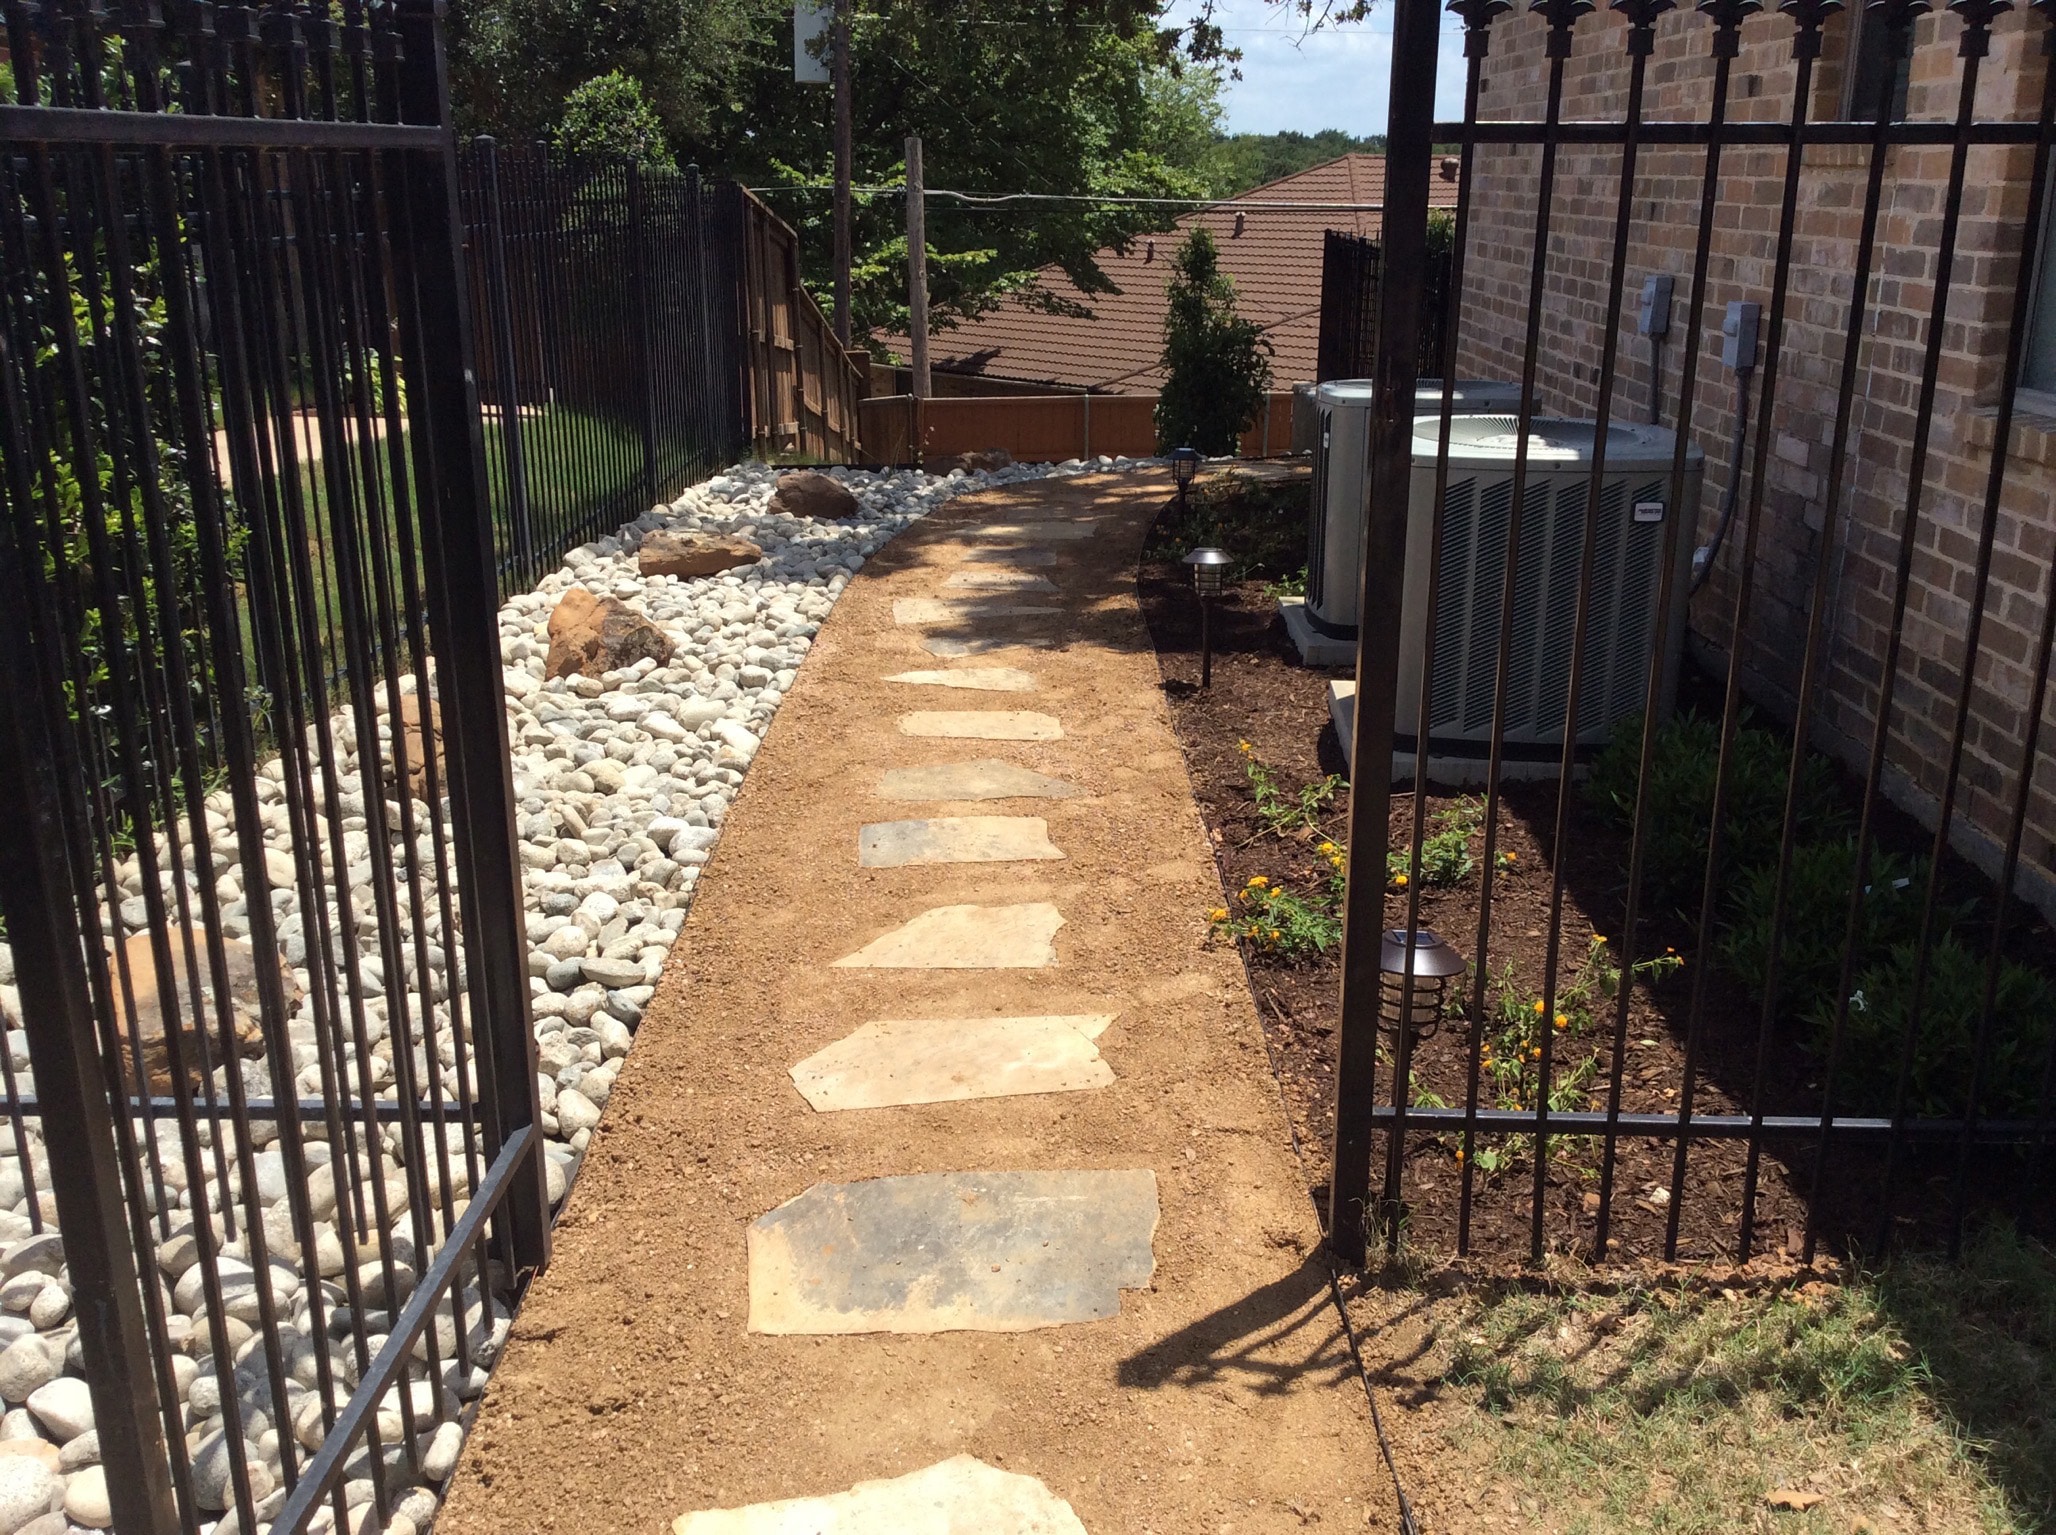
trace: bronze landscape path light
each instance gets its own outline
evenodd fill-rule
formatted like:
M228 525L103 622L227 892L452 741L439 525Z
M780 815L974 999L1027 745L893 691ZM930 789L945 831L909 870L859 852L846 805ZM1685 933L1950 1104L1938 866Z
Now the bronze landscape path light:
M1200 600L1202 624L1202 689L1210 688L1211 666L1211 616L1213 601L1222 592L1225 570L1231 559L1224 551L1210 546L1191 550L1182 561L1192 570L1194 588Z

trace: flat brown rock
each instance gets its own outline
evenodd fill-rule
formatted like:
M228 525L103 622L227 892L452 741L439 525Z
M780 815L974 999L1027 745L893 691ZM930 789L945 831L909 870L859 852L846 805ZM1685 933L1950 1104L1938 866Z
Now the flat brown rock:
M680 578L698 578L756 562L762 558L762 547L743 537L662 528L646 535L638 551L638 569L643 576L669 575Z
M859 508L855 495L833 477L817 471L803 470L781 474L777 479L768 510L776 514L814 520L844 520L856 516Z
M1057 778L997 759L980 759L974 761L892 769L881 776L877 792L880 797L893 800L980 801L1014 798L1069 798L1079 793L1077 787Z

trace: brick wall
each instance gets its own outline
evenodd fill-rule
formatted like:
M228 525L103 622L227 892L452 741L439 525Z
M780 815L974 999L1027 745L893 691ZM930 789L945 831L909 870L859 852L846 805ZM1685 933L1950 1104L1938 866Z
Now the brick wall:
M1817 560L1832 567L1816 743L1860 767L1868 752L1878 700L1949 166L1948 148L1896 148L1888 165L1838 536L1821 549L1829 459L1868 164L1867 148L1809 149L1798 199L1782 374L1773 420L1750 614L1737 645L1732 622L1748 483L1717 572L1692 604L1692 648L1717 667L1738 655L1749 694L1771 715L1790 717ZM1887 760L1891 796L1933 826L1964 653L1973 570L2032 164L2030 149L1977 148L1971 152L1925 473ZM2056 403L2027 398L2016 417L1959 793L1958 847L1995 871L2017 784L2043 587L2056 525ZM1621 153L1616 149L1558 151L1538 354L1541 409L1592 415L1603 351ZM1719 178L1692 435L1708 454L1699 542L1706 541L1731 474L1736 379L1719 365L1719 317L1730 299L1761 302L1767 330L1786 162L1783 151L1725 149ZM1528 322L1540 150L1478 149L1459 351L1461 375L1519 379ZM1704 149L1644 149L1634 188L1615 413L1647 420L1651 350L1634 325L1643 276L1673 273L1677 290L1661 379L1663 423L1675 426L1706 157ZM1688 10L1662 17L1647 76L1645 118L1704 120L1711 96L1710 22ZM1480 118L1541 119L1548 72L1540 18L1523 12L1494 26ZM1796 80L1789 22L1773 14L1746 23L1731 82L1730 117L1739 121L1785 120ZM1605 12L1580 22L1565 81L1564 119L1621 119L1626 107L1625 21ZM1998 22L1979 88L1980 118L2033 119L2041 96L2043 21L2016 11ZM1959 88L1958 21L1932 14L1917 25L1907 116L1953 121ZM2056 781L2037 784L2023 851L2023 889L2056 915ZM1848 18L1831 20L1809 107L1814 120L1842 117Z

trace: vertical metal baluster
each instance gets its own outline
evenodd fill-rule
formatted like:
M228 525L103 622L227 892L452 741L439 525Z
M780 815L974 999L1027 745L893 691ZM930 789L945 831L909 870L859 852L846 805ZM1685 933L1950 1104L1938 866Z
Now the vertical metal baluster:
M1881 72L1874 109L1864 205L1842 355L1823 516L1812 591L1782 823L1778 883L1771 930L1773 972L1782 946L1791 849L1798 822L1801 764L1810 739L1814 689L1824 655L1834 549L1838 546L1857 380L1876 249L1884 180L1890 159L1893 92L1892 70ZM1821 1073L1820 1128L1814 1145L1802 1250L1803 1261L1811 1263L1817 1251L1821 1193L1833 1126L1834 1102L1849 995L1859 950L1858 936L1871 852L1868 813L1859 824L1837 991L1838 1004ZM1889 58L1899 60L1908 54L1916 21L1928 11L1927 0L1872 0L1866 24L1885 27Z
M1461 17L1465 26L1466 80L1451 277L1444 307L1445 340L1441 419L1438 430L1436 500L1439 507L1446 493L1454 389L1476 161L1476 125L1492 23L1513 9L1511 0L1459 0L1449 8ZM1458 1256L1468 1256L1486 1007L1485 939L1489 922L1498 833L1497 799L1488 793L1480 887L1480 940L1473 972L1466 1036L1465 1116L1459 1155ZM1361 284L1350 282L1348 292L1355 293Z
M1412 412L1420 319L1417 298L1399 281L1381 290L1381 329L1369 466L1370 515L1365 537L1347 877L1343 919L1341 1013L1336 1080L1336 1119L1329 1203L1329 1246L1347 1263L1365 1261L1382 978L1380 972L1405 539L1405 512L1411 469ZM1391 273L1411 270L1417 282L1425 252L1439 18L1434 0L1396 0L1384 221ZM1399 1109L1388 1145L1386 1190L1396 1193L1405 1116ZM1388 1248L1396 1244L1399 1212L1389 1205L1384 1211Z
M1995 905L1973 1047L1972 1072L1950 1190L1948 1251L1952 1261L1961 1257L1971 1151L1977 1135L2009 915L2037 763L2050 652L2056 637L2056 583L2049 585L2044 598L2043 636L2037 649L2031 707L2025 718L2025 739L2014 804L1997 882ZM2035 294L2031 281L2040 251L2052 136L2056 131L2056 58L2050 54L2056 35L2050 24L2052 0L2036 0L2032 7L2043 20L2044 79L2008 336L1980 536L1980 572L1971 606L1981 621L1988 585L1989 566L2005 479L2022 363ZM1958 702L1958 752L1977 648L1974 638L1967 645L1963 693ZM2056 1030L2052 1030L2049 1049L2056 1058ZM2056 576L2056 557L2049 568Z
M1733 64L1739 50L1741 22L1761 10L1759 0L1702 0L1697 9L1714 23L1710 44L1714 67L1697 231L1670 482L1669 505L1683 506L1690 426L1697 400L1698 368L1705 327L1707 281ZM1647 675L1624 912L1623 967L1630 976L1639 937L1649 795L1665 669L1664 645L1653 644ZM1608 1251L1622 1105L1624 1053L1631 988L1624 983L1615 998L1614 1067L1609 1083L1600 1177L1600 1204L1594 1235L1595 1262ZM1680 514L1667 519L1656 610L1661 624L1688 595L1676 589L1677 541L1694 534ZM1682 1074L1690 1081L1699 1041L1698 1035L1688 1029ZM1680 1143L1689 1135L1689 1103L1681 1099L1677 1122Z
M1673 0L1614 0L1613 9L1626 17L1630 77L1601 354L1592 460L1588 480L1560 761L1552 847L1550 913L1547 925L1536 1087L1530 1234L1531 1262L1543 1255L1550 1146L1548 1131L1567 857L1579 726L1607 450L1618 364L1618 347L1648 58L1654 49L1655 18L1673 8ZM1611 1076L1617 1085L1625 1051L1625 1011L1617 1021ZM1619 986L1623 998L1633 989L1632 943L1623 945ZM1653 637L1661 648L1662 628Z
M1784 0L1779 11L1792 20L1795 70L1771 298L1765 321L1765 338L1756 413L1755 445L1729 624L1730 645L1705 869L1698 915L1688 1033L1698 1029L1713 952L1713 932L1719 897L1733 750L1741 707L1742 657L1754 583L1754 572L1783 344L1799 189L1804 166L1803 132L1808 121L1814 70L1820 54L1822 30L1829 16L1841 8L1841 0ZM1665 1255L1675 1254L1691 1137L1681 1132L1676 1148L1666 1223ZM1762 1124L1762 1078L1768 1036L1760 1033L1757 1064L1750 1096L1749 1158L1758 1155ZM1695 1079L1687 1076L1680 1088L1680 1117L1688 1121ZM1739 1254L1746 1258L1750 1238L1746 1213ZM1731 471L1739 478L1745 471L1739 458Z
M1908 486L1901 539L1897 614L1903 615L1924 482L1934 403L1939 377L1969 151L1974 133L1977 85L1993 19L2011 7L2010 0L1951 0L1950 8L1964 20L1959 40L1960 81L1954 139L1933 278L1933 291L1908 470ZM1883 1253L1891 1243L1895 1188L1904 1142L1906 1105L1925 1003L1940 884L1961 777L1961 759L1983 614L1974 600L1962 664L1961 681L1923 896L1914 972L1900 1048L1874 1247ZM1973 586L1980 593L1988 571L1994 507L1987 515ZM1893 677L1888 670L1879 707L1880 721L1889 720ZM1995 457L2003 467L2004 442L1995 447ZM1894 623L1894 651L1904 623Z

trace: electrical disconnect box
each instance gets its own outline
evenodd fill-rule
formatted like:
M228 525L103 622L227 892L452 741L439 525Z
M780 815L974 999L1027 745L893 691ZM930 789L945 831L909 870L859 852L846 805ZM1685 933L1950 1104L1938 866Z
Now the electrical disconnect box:
M1737 372L1751 370L1757 365L1761 307L1752 301L1732 301L1727 306L1722 328L1722 365L1728 369Z
M1641 293L1638 321L1639 334L1658 338L1668 334L1674 287L1674 280L1669 274L1655 274L1646 278Z

